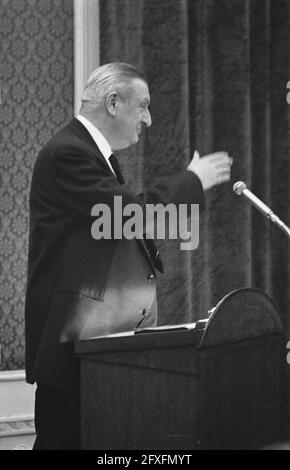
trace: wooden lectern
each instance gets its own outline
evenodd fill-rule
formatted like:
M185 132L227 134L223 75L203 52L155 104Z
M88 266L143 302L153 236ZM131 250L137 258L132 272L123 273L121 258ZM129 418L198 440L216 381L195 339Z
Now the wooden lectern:
M267 295L256 289L245 288L229 293L210 313L209 318L196 324L143 331L136 334L132 332L119 336L114 335L79 341L75 344L75 350L81 361L81 394L82 448L104 450L141 450L248 449L255 449L279 441L280 413L281 323L272 302Z

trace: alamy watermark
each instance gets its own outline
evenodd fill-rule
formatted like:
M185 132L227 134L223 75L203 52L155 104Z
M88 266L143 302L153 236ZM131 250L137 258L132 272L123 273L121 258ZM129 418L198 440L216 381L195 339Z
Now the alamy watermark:
M286 98L286 100L289 105L290 103L290 91L287 93ZM286 87L289 91L290 90L290 85L290 81L288 81Z
M287 353L286 359L288 364L290 365L290 351ZM287 350L290 350L290 345L290 341L288 341L286 347Z
M98 218L92 223L91 230L92 237L97 240L102 239L120 239L124 238L128 240L145 238L161 240L167 239L180 239L180 250L195 250L199 244L199 204L175 204L171 203L166 205L160 203L156 204L146 204L143 206L139 204L131 203L123 205L122 196L114 196L114 200L113 207L104 203L99 203L94 205L91 211L91 215Z

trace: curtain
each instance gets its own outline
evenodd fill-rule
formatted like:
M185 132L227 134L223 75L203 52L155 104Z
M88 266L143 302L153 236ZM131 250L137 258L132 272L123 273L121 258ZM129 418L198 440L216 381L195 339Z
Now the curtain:
M240 287L257 287L266 292L273 300L281 317L286 338L290 339L290 289L290 240L266 219L243 198L238 198L232 191L233 182L241 180L277 214L286 224L290 226L290 106L287 102L287 83L290 79L290 46L289 42L290 2L286 0L134 0L100 0L101 46L101 62L122 61L131 63L145 72L149 82L153 123L136 148L122 152L120 161L127 180L132 180L132 186L136 190L167 175L185 168L196 148L201 155L220 150L227 150L234 159L231 182L214 188L206 193L206 210L200 217L200 241L198 249L191 252L180 251L178 241L163 241L159 243L166 271L158 280L159 324L178 323L207 317L207 311L229 292ZM290 418L290 399L286 399L286 415ZM289 368L286 374L286 390L290 391Z

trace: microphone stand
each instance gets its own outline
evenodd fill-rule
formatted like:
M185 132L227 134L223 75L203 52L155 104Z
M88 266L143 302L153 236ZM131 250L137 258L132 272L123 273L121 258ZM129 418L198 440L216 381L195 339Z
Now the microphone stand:
M290 238L290 229L271 209L258 198L249 190L244 182L240 181L235 183L233 187L233 191L239 196L243 195L250 201L252 205L253 205L268 219L272 222Z
M288 237L290 240L290 229L284 222L280 220L278 216L273 213L273 211L271 211L266 217L285 233Z

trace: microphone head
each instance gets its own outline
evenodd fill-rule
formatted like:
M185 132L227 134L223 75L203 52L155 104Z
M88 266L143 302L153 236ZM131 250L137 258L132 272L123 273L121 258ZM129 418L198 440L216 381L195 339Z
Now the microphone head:
M245 183L241 181L236 182L233 186L233 190L236 194L240 196L247 187Z

